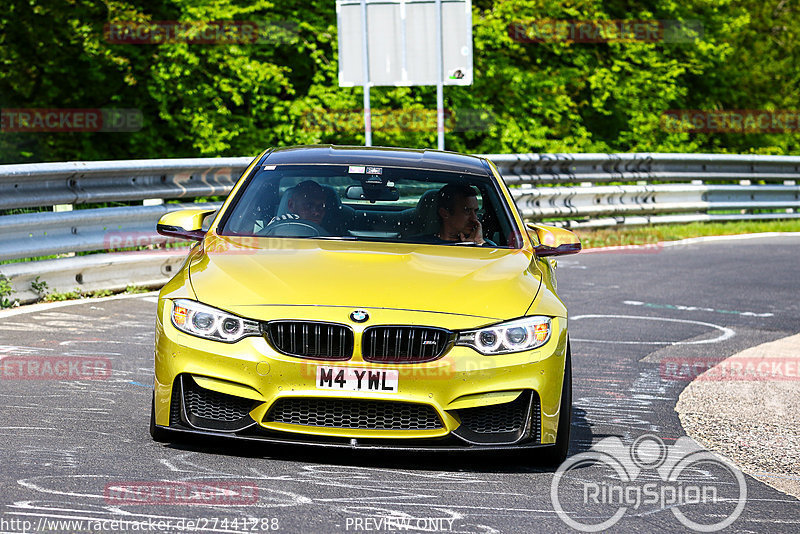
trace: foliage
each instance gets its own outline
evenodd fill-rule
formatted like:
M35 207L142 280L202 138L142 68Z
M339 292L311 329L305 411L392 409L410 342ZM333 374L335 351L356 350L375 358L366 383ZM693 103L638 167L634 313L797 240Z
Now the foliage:
M62 292L58 291L54 291L45 295L42 301L45 302L58 302L62 301L71 300L81 299L88 295L85 294L78 288L73 289L75 290Z
M40 280L40 276L36 276L34 280L31 283L31 287L34 292L38 295L40 299L44 299L48 292L48 285L46 281Z
M147 288L131 284L131 285L126 286L125 293L130 294L134 294L145 293L149 291Z
M106 289L91 291L84 291L79 288L75 288L74 290L62 292L56 291L48 293L40 298L44 302L57 302L69 300L74 300L86 298L98 298L112 295L114 292Z
M9 279L4 275L0 274L0 309L3 309L13 307L15 301L9 298L13 292L13 288L11 283Z
M334 0L242 1L155 0L145 3L122 0L7 0L0 12L0 107L5 108L115 108L140 110L144 121L139 132L36 133L4 132L0 136L0 163L46 161L256 155L266 147L308 143L363 144L364 137L360 121L335 120L349 114L357 119L362 106L362 89L338 87L338 48ZM797 110L800 69L799 8L796 2L777 0L664 1L594 0L473 0L474 85L445 88L445 108L483 117L477 128L447 133L448 149L480 153L620 151L797 153L800 142L798 127L788 133L690 133L666 131L662 124L662 112L672 109L752 109ZM700 21L703 35L680 42L518 42L509 33L509 24L529 24L543 20L647 20ZM106 23L162 21L256 21L268 29L259 44L114 44L103 35ZM434 87L381 87L372 89L373 110L392 110L395 119L408 120L410 110L428 116L435 107ZM373 142L378 145L428 147L437 144L433 123L423 128L388 126L374 130ZM312 118L320 116L334 117L321 125Z

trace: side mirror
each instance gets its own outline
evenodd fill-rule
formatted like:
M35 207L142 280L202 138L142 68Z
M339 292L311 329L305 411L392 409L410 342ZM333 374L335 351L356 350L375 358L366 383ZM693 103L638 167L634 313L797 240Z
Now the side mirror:
M531 224L527 224L529 234L534 242L534 250L538 257L564 255L577 253L582 249L579 237L571 231L558 227L539 224Z
M215 212L215 210L201 209L186 209L165 214L159 219L156 229L159 234L166 236L199 241L203 239L206 233L202 228L204 218Z

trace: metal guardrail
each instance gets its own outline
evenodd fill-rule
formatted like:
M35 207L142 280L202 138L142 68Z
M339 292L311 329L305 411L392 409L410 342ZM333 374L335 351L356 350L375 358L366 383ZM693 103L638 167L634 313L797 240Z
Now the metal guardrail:
M571 228L601 227L685 222L799 218L797 210L800 206L800 188L795 184L800 175L800 156L780 156L651 153L631 154L494 154L485 156L495 162L508 185L519 185L512 192L523 216L532 220L557 219L556 224ZM638 185L594 185L633 181ZM722 181L739 184L710 185ZM712 213L737 209L738 213ZM566 187L560 184L581 184Z
M591 153L587 154L496 154L484 155L497 165L508 184L552 184L588 182L592 183L652 181L667 182L754 180L774 182L799 179L800 175L800 156L730 155L663 153L605 154Z
M198 159L180 159L78 162L8 165L0 166L0 210L69 204L74 205L120 201L133 201L149 199L177 199L207 196L225 195L253 158L202 158Z
M602 216L617 216L613 223L605 222L604 225L624 224L630 215L654 215L684 213L695 213L698 217L711 210L740 210L739 219L753 218L752 210L784 210L781 216L785 218L798 215L784 211L800 209L800 186L786 185L762 185L756 186L667 184L657 185L574 187L535 187L527 184L511 191L523 217L532 219L555 218L565 219L562 224L573 227L597 225L596 218ZM583 221L569 220L576 217L584 217Z
M186 208L218 209L221 203L184 203L125 207L90 209L49 213L32 213L0 217L0 259L17 259L77 252L124 249L175 242L155 232L155 226L159 218L168 212Z
M649 154L503 154L487 155L500 169L524 218L532 220L551 220L570 228L713 220L798 218L800 205L800 157L653 153ZM168 204L82 209L83 205L128 201L161 202L227 194L252 159L248 158L185 159L52 163L0 166L0 211L65 205L72 211L52 211L0 216L0 261L160 244L167 240L154 231L159 216L186 204ZM170 249L156 252L102 254L0 265L0 273L11 279L18 299L24 302L37 299L30 284L38 275L53 291L119 289L128 285L153 286L164 283L185 254L185 249ZM216 210L219 204L202 204ZM720 181L740 183L713 184Z

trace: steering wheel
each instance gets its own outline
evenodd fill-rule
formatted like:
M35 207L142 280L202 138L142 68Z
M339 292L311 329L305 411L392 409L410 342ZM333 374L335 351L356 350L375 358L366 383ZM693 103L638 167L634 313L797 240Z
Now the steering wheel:
M319 225L311 221L300 219L289 219L275 222L266 226L260 233L261 236L268 237L309 237L330 236L329 232Z

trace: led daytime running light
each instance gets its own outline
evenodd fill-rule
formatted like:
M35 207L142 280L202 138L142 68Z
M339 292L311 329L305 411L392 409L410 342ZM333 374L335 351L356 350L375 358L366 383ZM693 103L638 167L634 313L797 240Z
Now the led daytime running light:
M183 299L173 301L173 307L171 315L173 325L180 331L202 338L231 343L235 342L247 336L260 335L260 327L258 322L241 318L200 303Z
M543 345L549 341L551 333L551 318L543 316L533 316L502 323L477 330L465 331L461 332L456 341L456 345L468 346L485 355L491 355L518 352L535 349Z

